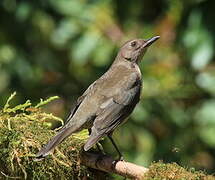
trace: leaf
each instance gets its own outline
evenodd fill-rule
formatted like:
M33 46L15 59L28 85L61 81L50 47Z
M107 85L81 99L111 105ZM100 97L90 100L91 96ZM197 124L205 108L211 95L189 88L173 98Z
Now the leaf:
M214 136L215 130L215 125L213 126L208 126L204 127L199 131L199 135L202 140L206 143L212 147L215 147L215 140Z
M202 88L208 92L213 95L215 95L215 73L213 72L211 72L207 71L209 72L204 72L199 74L196 79L197 84Z
M213 55L213 43L212 36L207 30L204 26L202 22L202 16L201 12L197 11L193 11L190 16L189 18L189 22L188 27L184 34L183 39L185 45L191 58L191 64L194 69L199 70L203 69L211 60Z
M215 126L215 100L209 100L202 104L202 105L198 111L196 113L195 117L197 120L201 125L201 126L205 125L206 126L211 125Z
M81 65L85 64L87 60L92 52L97 46L98 38L99 40L99 35L94 32L89 32L85 34L84 34L78 41L74 47L74 48L71 49L71 53L72 57L73 60L76 64Z

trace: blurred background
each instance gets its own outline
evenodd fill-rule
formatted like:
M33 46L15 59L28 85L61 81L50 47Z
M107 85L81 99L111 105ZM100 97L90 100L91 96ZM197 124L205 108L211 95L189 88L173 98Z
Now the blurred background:
M214 13L215 1L211 0L129 0L125 1L119 0L62 0L58 1L52 0L30 0L26 1L6 0L1 0L0 7L0 106L4 105L6 100L12 92L17 91L16 104L22 103L29 99L36 103L41 98L46 98L57 94L61 98L46 106L46 110L62 118L66 118L70 108L78 96L80 96L88 86L105 72L113 61L119 48L125 41L137 37L146 39L159 34L161 39L151 46L140 65L144 84L141 101L136 108L129 121L120 128L115 134L115 138L126 160L142 165L148 166L152 161L176 162L185 167L194 167L198 169L203 169L210 173L214 172L215 166L215 57L214 49L215 45L215 17ZM105 139L106 152L115 153L109 141Z

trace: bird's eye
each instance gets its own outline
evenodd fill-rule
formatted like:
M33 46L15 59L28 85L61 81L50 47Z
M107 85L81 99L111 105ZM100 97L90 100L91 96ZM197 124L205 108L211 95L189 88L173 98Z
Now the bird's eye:
M134 47L135 47L137 43L135 42L137 41L133 41L132 43L131 41L131 46Z

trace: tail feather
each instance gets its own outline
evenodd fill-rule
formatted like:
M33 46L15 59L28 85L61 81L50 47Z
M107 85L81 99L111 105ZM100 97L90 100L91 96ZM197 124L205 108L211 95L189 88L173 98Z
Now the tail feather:
M59 144L66 138L71 135L71 134L75 132L75 130L72 130L71 127L69 128L65 128L59 131L57 135L52 138L51 139L37 154L36 157L36 159L41 159L45 157L49 154L50 154L51 150L53 149Z
M101 139L105 134L93 135L92 133L87 141L84 146L84 150L87 151Z

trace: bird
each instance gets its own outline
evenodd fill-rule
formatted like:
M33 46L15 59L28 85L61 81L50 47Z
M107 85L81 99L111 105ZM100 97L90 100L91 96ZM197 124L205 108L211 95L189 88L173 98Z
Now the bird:
M83 148L85 152L90 149L102 138L107 136L110 140L119 155L118 159L122 161L123 157L122 154L114 141L112 137L114 130L126 121L139 101L142 87L142 77L139 64L148 47L161 37L159 36L155 36L146 40L142 39L135 39L128 41L122 45L115 59L109 69L101 77L91 84L83 94L78 98L67 119L64 125L36 155L37 159L45 158L58 145L68 137L74 133L76 133L84 129L88 129L90 134Z

